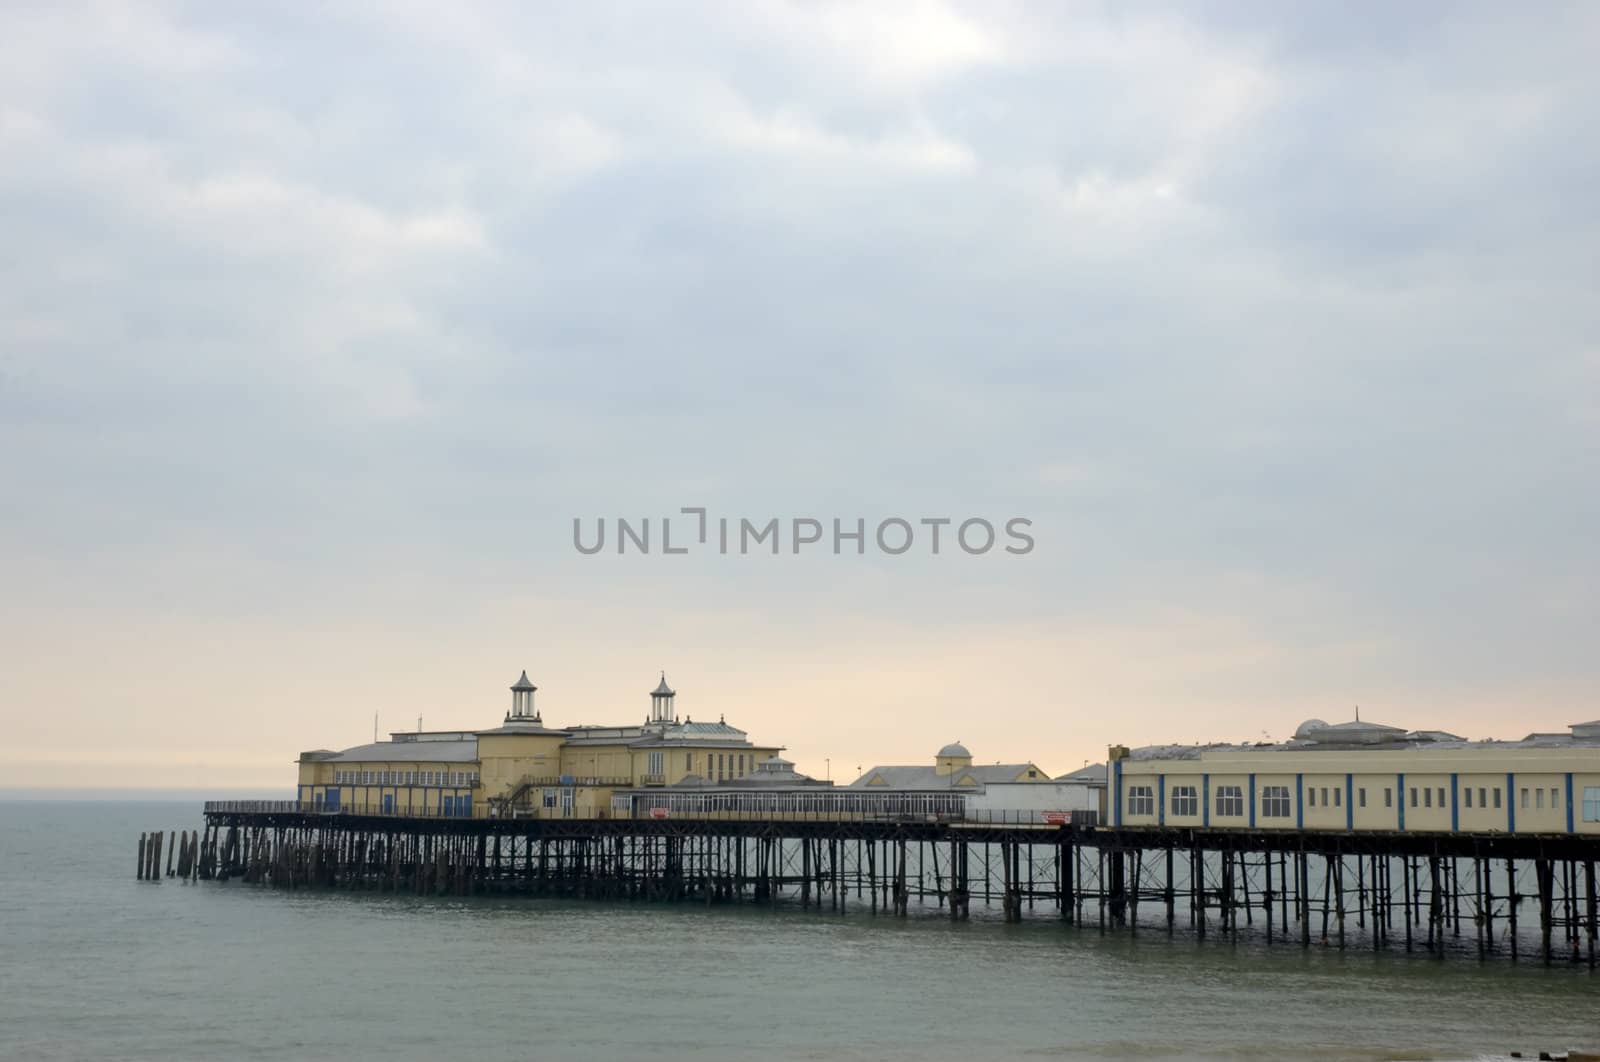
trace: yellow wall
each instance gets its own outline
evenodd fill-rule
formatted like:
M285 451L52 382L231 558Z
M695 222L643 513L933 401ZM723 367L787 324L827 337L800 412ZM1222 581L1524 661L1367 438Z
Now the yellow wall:
M478 753L481 770L483 802L486 806L490 800L506 796L526 779L558 777L561 773L561 748L563 739L558 735L518 734L485 734L478 738Z
M1121 760L1123 825L1199 826L1208 816L1177 814L1172 807L1175 787L1194 786L1203 795L1208 784L1211 797L1209 824L1215 827L1248 827L1249 800L1241 817L1222 817L1215 805L1221 785L1247 786L1254 773L1257 829L1295 829L1301 820L1307 830L1373 830L1506 832L1513 822L1516 833L1563 833L1570 818L1575 833L1600 834L1600 822L1583 821L1584 788L1600 786L1600 748L1578 747L1514 748L1323 750L1205 750L1198 758L1178 760ZM1267 818L1262 797L1269 786L1286 786L1291 801L1288 818ZM1149 786L1158 804L1165 789L1165 809L1153 808L1150 814L1133 814L1132 803L1136 787Z

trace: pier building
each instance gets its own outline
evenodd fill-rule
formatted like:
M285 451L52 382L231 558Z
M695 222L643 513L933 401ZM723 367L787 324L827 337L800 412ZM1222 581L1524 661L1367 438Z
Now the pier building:
M1035 782L1049 780L1049 774L1032 762L1005 764L974 764L972 755L965 745L957 741L940 747L931 764L873 766L849 785L853 787L879 787L901 789L924 789L979 788L988 783Z
M1574 724L1565 732L1530 734L1519 740L1468 740L1443 731L1414 731L1359 719L1336 725L1313 719L1301 724L1290 741L1278 743L1112 747L1109 762L1112 781L1110 825L1122 827L1188 827L1250 830L1494 834L1600 834L1600 721Z
M390 733L389 739L338 751L322 749L304 752L299 759L298 800L315 810L464 818L481 817L606 818L611 812L613 794L619 789L667 787L695 779L719 784L752 777L760 764L777 756L782 746L754 744L746 732L721 720L705 723L677 717L676 695L663 675L650 696L649 712L639 724L547 726L535 701L537 690L525 670L511 687L512 705L499 726L481 730Z

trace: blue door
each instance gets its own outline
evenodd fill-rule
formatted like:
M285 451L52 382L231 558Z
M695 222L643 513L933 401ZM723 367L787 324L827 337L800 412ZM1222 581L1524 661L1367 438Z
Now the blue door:
M395 797L393 793L383 795L382 800L382 811L386 814L393 814L395 807Z
M456 804L456 809L457 817L471 817L471 799L470 794L458 796Z
M446 817L452 817L454 813L455 799L450 796L442 796L442 815Z
M326 811L339 811L341 790L336 788L326 790L323 808Z

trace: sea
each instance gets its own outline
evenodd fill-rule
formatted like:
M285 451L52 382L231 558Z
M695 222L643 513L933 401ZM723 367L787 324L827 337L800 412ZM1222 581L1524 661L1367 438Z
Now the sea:
M931 908L906 919L803 909L493 898L430 898L350 892L278 891L242 883L135 881L138 834L200 828L201 803L185 801L0 801L0 1059L461 1060L817 1059L890 1060L1081 1059L1481 1059L1600 1044L1600 976L1565 965L1314 948L1144 932L1137 937L1062 924L1043 909L1014 926L975 899L970 922L953 923Z

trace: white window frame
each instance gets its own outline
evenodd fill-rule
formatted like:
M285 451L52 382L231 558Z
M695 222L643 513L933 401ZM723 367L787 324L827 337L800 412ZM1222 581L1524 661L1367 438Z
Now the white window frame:
M1261 788L1261 818L1285 819L1293 816L1293 801L1288 787L1284 785L1271 785Z

